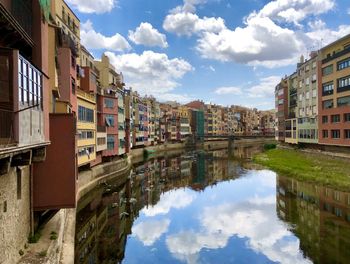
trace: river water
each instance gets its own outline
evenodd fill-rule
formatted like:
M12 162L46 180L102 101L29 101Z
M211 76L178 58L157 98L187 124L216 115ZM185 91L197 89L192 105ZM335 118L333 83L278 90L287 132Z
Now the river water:
M258 167L249 160L252 154L261 151L259 147L244 147L235 149L233 157L228 155L226 150L206 152L202 151L190 151L174 154L169 153L164 157L151 159L135 165L131 173L102 184L79 201L77 213L76 236L76 263L254 263L350 263L350 194L333 189L297 181Z

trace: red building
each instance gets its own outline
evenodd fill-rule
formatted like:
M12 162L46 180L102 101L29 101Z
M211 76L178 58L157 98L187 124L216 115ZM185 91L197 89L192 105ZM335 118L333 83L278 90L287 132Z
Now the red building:
M320 55L321 59L319 63L319 74L320 78L318 92L319 96L318 101L318 109L319 117L318 121L319 127L319 144L343 146L350 146L350 62L350 34L340 39L321 49Z
M118 155L118 94L116 88L111 87L107 89L103 89L98 93L97 100L97 106L98 110L97 115L98 121L98 127L106 127L107 136L106 141L107 145L107 149L102 151L102 157L112 157Z

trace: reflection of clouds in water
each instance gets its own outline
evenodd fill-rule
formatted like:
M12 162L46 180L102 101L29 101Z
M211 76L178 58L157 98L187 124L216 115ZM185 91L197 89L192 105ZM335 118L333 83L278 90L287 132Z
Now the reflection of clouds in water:
M243 180L250 181L255 184L259 184L263 187L276 188L276 178L277 174L274 172L270 170L248 170L246 174L247 177L241 179Z
M267 196L265 197L261 197L257 195L254 196L254 197L247 200L248 202L253 204L256 205L272 205L276 204L276 196L274 195Z
M145 246L150 246L154 244L161 236L163 234L167 232L169 227L170 221L169 219L164 219L162 220L153 220L139 223L132 228L132 234L137 237L138 240L142 242Z
M191 231L184 231L167 237L166 242L170 251L175 257L188 263L196 263L198 259L200 250L204 248L213 249L224 248L227 244L230 237L235 236L248 239L247 246L258 253L262 253L272 261L284 263L311 263L311 261L304 259L302 254L299 250L299 240L292 238L293 234L279 221L275 213L275 202L272 203L272 197L263 198L263 202L256 203L257 197L251 199L252 202L244 202L237 204L224 204L214 207L205 207L200 218L200 223L202 227L201 231L197 232Z
M145 214L147 216L154 216L160 214L167 214L170 210L172 208L177 208L175 209L183 208L191 204L195 197L195 194L187 189L178 189L180 190L171 191L161 195L160 200L155 206L147 207L149 208L144 208L141 212Z

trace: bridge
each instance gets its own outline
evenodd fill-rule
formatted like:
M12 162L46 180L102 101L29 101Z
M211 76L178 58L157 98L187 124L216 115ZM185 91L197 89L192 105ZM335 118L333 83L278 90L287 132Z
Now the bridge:
M202 135L196 135L195 137L195 141L204 141L205 139L214 140L221 139L228 140L228 150L230 154L233 154L235 140L248 139L270 138L274 138L274 135L213 135L206 134Z

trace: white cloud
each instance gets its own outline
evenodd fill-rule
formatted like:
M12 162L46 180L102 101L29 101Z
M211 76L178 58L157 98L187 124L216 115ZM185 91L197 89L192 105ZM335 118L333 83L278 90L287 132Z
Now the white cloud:
M227 28L222 18L208 17L201 18L195 13L195 7L185 10L183 6L179 6L171 11L166 17L163 24L163 28L178 35L185 35L189 36L194 35L198 36L196 49L203 58L227 62L233 62L251 65L252 66L262 66L271 68L295 64L297 59L301 54L305 54L310 47L320 45L320 38L316 41L317 37L321 37L325 36L329 33L331 37L327 39L327 43L340 35L348 33L349 26L343 25L337 29L333 30L325 28L316 32L312 31L307 33L301 30L303 27L301 23L307 18L326 13L333 9L335 5L335 0L276 0L268 3L260 10L250 13L243 22L243 26L231 29ZM298 26L299 30L288 28L288 24L293 24Z
M219 95L225 95L229 94L234 95L238 95L242 94L242 92L241 88L237 87L220 87L215 89L215 93Z
M195 14L188 12L180 12L178 13L171 13L167 15L163 23L163 27L166 31L174 33L180 36L183 35L191 36L193 34L197 34L201 32L219 32L225 28L225 21L221 18L208 17L200 18Z
M167 232L170 223L170 219L165 219L161 220L152 220L136 224L132 229L132 235L137 237L138 240L142 242L145 246L150 246L154 244L161 236L163 234Z
M117 1L115 0L66 0L68 4L72 5L75 8L80 12L83 13L95 13L99 14L107 12L110 12L113 8L117 6Z
M80 31L81 43L88 49L103 49L115 51L126 51L131 49L131 47L128 42L124 37L117 33L114 35L109 37L105 36L98 32L94 30L92 22L89 20L85 21L87 22L81 24L81 33Z
M280 20L298 25L300 21L311 15L317 15L328 12L330 10L335 6L335 0L275 0L277 1L272 1L265 5L258 13L254 12L250 16L268 17L274 20Z
M309 42L312 43L315 48L315 49L319 49L321 45L324 46L348 34L350 34L350 25L342 25L338 26L338 28L334 30L327 28L326 23L319 19L308 23L308 24L310 28L310 31L306 33L306 36L310 39Z
M183 4L182 6L178 6L170 11L173 13L186 12L194 13L196 10L196 6L198 5L202 5L206 3L208 1L206 0L183 0Z
M195 100L195 98L187 94L183 94L167 93L161 93L157 95L157 99L162 102L172 101L176 101L176 102L184 104L189 102Z
M206 32L199 38L198 42L197 49L203 58L219 60L220 61L231 61L241 63L259 64L259 62L275 62L278 64L285 63L284 60L296 57L304 44L298 40L294 31L276 25L270 18L252 17L247 20L246 28L239 27L234 30L224 29L218 33Z
M178 80L182 78L187 73L195 69L186 60L179 58L170 59L165 53L156 53L152 51L145 51L141 54L131 53L127 54L117 55L111 52L104 53L109 57L112 64L114 65L118 72L122 72L128 85L139 92L143 95L147 94L151 94L158 98L169 93L179 86Z
M273 98L276 85L281 81L281 77L279 76L268 76L270 77L265 77L260 79L258 84L251 87L247 89L248 96L252 98Z
M137 27L135 31L129 31L129 35L128 36L130 40L136 44L148 46L159 46L163 48L169 47L168 46L168 44L166 40L166 35L162 34L149 23L145 22L142 22L139 27Z
M186 189L181 189L173 191L172 191L162 194L160 198L160 202L159 202L154 206L143 209L142 212L143 213L147 216L153 216L161 214L167 214L170 210L172 208L178 209L186 207L191 204L195 197L195 194Z

